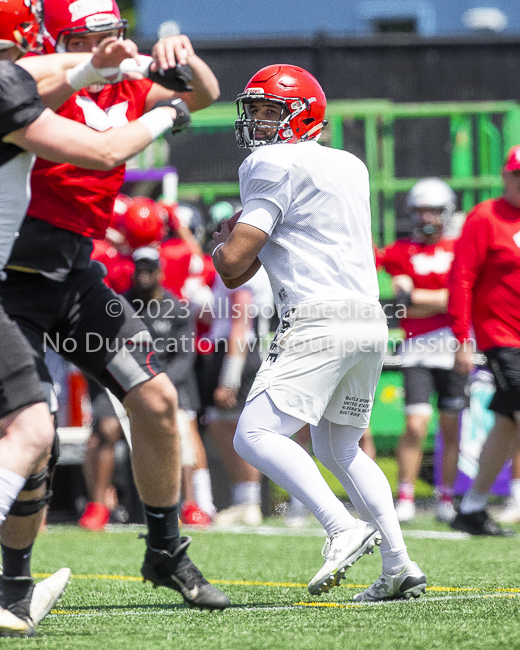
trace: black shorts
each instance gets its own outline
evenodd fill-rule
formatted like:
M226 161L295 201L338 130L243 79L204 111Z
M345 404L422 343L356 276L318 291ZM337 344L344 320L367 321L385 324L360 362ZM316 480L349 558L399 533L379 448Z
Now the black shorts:
M520 411L520 348L502 347L486 350L485 354L488 360L489 367L493 374L495 381L496 391L488 408L493 411L510 418L514 421L514 413Z
M469 406L469 381L468 377L451 370L418 366L403 368L404 377L405 403L406 407L418 404L428 404L432 393L436 392L438 396L437 403L438 409L442 411L458 412Z
M42 382L52 382L44 361L45 350L50 348L75 365L85 374L111 390L122 401L131 389L158 374L162 369L153 350L149 346L151 337L142 320L134 317L135 311L127 301L106 286L103 281L104 274L102 265L94 261L87 269L71 271L64 281L56 281L40 274L8 270L6 280L0 284L0 295L7 313L18 325L36 353L36 366Z
M0 305L0 419L20 408L34 403L45 402L45 395L41 386L34 359L34 353L18 327L6 314L2 305Z
M93 428L95 428L101 419L108 417L118 417L115 411L111 401L105 389L97 382L91 379L88 379L89 396L91 403Z

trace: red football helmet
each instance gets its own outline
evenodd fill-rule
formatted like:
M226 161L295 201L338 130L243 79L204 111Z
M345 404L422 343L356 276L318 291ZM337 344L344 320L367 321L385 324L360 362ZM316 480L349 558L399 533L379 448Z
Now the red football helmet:
M166 217L166 221L170 230L174 232L178 231L181 224L178 215L177 216L178 203L170 203L160 199L157 203L165 212Z
M242 148L253 148L269 144L282 143L291 143L319 138L322 128L328 123L324 120L326 105L326 97L317 80L308 72L300 67L289 65L271 65L262 69L253 76L242 93L236 99L238 118L235 123L235 130L238 146ZM284 110L279 121L259 120L252 118L250 106L253 102L268 101L281 104ZM256 140L254 131L259 127L276 129L274 136L268 140Z
M45 0L45 26L54 42L56 52L67 52L67 44L70 37L74 34L93 32L118 31L118 37L124 38L128 22L121 19L120 12L115 0Z
M139 248L161 240L165 233L165 223L163 219L163 210L152 199L145 197L135 197L132 203L122 218L122 222L121 229L125 235L129 244L133 248Z
M43 23L43 9L41 0L1 0L0 5L0 50L16 46L24 53L29 52L40 52L42 48L44 32Z

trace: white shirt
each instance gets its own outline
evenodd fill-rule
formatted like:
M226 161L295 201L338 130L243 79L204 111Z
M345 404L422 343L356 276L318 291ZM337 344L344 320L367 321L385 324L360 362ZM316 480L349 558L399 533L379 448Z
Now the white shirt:
M274 313L272 291L265 271L261 268L249 281L240 286L238 290L246 290L251 293L251 303L248 308L248 315L251 319L258 318L258 328L260 337L265 334L265 324L269 324L270 320ZM214 317L210 330L207 335L210 340L214 342L220 339L228 339L231 333L232 319L238 316L233 311L232 295L237 289L227 289L219 275L217 275L212 289L214 298L212 309ZM253 329L250 329L248 340L254 340L255 336Z
M34 154L26 152L22 152L0 167L0 271L4 268L10 256L16 236L25 216L30 200L30 174L36 158Z
M358 158L348 152L320 146L315 140L306 143L269 145L256 150L242 163L239 172L241 198L246 214L248 201L267 200L278 207L278 212L270 210L274 217L262 210L263 219L252 213L242 215L238 222L252 225L269 234L270 238L260 252L259 257L268 274L279 312L305 302L354 299L377 304L379 293L372 243L369 198L369 180L367 168Z

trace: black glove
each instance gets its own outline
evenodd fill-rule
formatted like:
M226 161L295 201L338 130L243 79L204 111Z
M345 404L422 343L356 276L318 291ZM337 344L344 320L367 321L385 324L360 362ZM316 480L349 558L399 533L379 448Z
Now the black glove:
M165 106L175 108L177 114L173 124L171 132L175 135L187 129L191 123L191 118L189 109L186 103L178 97L166 100L162 100L156 103L153 108Z
M176 67L165 70L159 69L153 72L149 72L149 79L169 90L177 92L185 92L192 91L192 87L189 85L192 80L192 72L189 65L176 65Z

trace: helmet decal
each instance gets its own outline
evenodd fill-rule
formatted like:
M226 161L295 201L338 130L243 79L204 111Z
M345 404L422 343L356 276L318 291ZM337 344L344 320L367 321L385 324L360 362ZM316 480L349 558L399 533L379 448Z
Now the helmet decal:
M113 4L111 0L77 0L69 5L69 10L72 23L88 16L102 12L111 13L112 11Z

